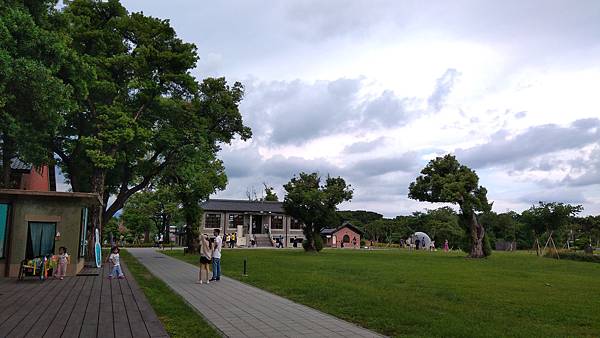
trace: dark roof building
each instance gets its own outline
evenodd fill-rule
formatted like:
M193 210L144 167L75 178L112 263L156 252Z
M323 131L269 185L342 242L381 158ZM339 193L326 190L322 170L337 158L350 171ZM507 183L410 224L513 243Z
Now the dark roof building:
M234 246L273 246L275 242L280 246L287 247L291 246L296 247L304 238L302 230L303 224L285 213L282 202L240 200L210 199L200 205L204 211L201 221L201 233L210 234L216 229L220 229L227 239L227 234L236 233Z
M326 228L321 231L321 235L324 240L324 246L328 247L341 248L359 248L361 239L362 231L348 222L346 222L340 226L336 228Z
M10 163L11 175L9 187L15 189L41 191L56 191L56 177L54 165L44 165L39 167L35 167L22 161L17 158L13 158ZM2 167L2 161L0 158L0 167Z
M236 200L218 199L211 199L201 204L201 207L206 211L218 211L260 213L284 213L282 202L262 201Z

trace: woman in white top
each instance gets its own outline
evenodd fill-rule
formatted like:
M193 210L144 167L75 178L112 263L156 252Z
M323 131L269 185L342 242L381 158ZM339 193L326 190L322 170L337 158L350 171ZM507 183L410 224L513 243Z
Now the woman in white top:
M203 278L203 272L205 272L205 280L208 285L209 281L209 264L211 264L212 254L212 249L211 244L208 240L207 235L201 235L200 242L201 246L199 278L197 283L202 284L204 279Z

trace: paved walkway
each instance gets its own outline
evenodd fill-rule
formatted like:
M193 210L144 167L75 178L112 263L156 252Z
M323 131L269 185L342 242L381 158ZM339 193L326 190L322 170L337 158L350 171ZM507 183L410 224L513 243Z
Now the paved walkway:
M195 284L198 274L198 268L190 264L156 252L155 249L141 248L127 249L156 276L164 281L200 312L203 316L228 337L300 337L304 338L315 337L381 337L380 335L303 305L298 304L289 300L229 278L222 276L221 281L203 285Z
M107 280L109 266L105 264L97 276L71 276L61 280L49 279L45 281L29 279L18 281L14 278L0 278L0 337L97 337L101 338L124 337L168 337L167 333L136 282L132 278ZM129 275L128 270L124 264L124 274Z

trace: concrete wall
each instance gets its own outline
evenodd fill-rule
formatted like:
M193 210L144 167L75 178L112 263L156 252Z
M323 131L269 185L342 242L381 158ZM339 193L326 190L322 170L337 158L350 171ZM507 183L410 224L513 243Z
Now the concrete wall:
M304 237L302 229L291 229L291 221L292 217L287 215L283 215L283 229L271 229L271 236L273 240L281 236L285 242L285 247L291 247L294 245L290 241L291 239L296 238L301 241L305 238ZM229 215L236 214L244 214L240 212L218 212L206 211L202 216L200 232L202 234L212 235L214 230L213 228L205 228L205 220L206 214L221 214L220 230L222 235L227 233L238 232L233 228L229 228ZM238 243L243 240L244 236L249 233L250 225L250 215L244 215L244 234L237 234L238 238ZM262 214L262 224L266 224L271 225L271 214ZM266 235L266 234L263 230L263 234ZM287 241L286 238L286 232L287 234Z
M86 206L83 200L76 198L70 198L46 197L42 198L20 197L11 201L12 216L10 228L8 253L9 261L1 260L9 264L9 277L17 277L21 261L25 258L26 252L29 222L43 222L56 223L56 230L61 236L55 239L55 254L58 254L59 247L63 246L67 247L68 252L71 257L71 263L67 270L67 275L75 275L84 266L84 259L78 257L80 240L81 218L82 208ZM0 271L0 275L4 275L4 271Z

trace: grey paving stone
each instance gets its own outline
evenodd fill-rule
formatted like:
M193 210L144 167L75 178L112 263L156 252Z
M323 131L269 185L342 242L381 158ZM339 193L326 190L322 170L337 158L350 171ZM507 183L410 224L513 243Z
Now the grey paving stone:
M180 295L191 305L227 337L297 337L301 338L320 337L384 337L378 334L303 305L299 304L257 288L223 276L221 281L203 285L195 284L198 274L198 268L176 259L159 254L152 248L127 249L156 276L164 281L169 287Z

